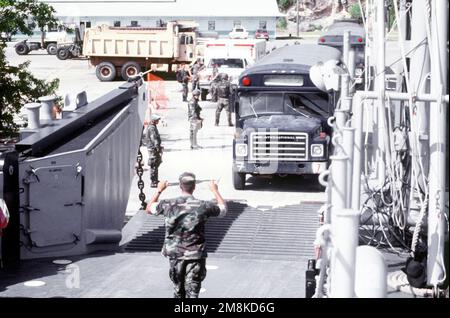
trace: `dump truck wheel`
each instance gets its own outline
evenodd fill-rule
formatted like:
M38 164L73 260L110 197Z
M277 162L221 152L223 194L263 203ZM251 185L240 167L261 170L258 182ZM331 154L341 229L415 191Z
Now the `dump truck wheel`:
M16 53L19 55L26 55L28 54L30 50L28 46L24 43L19 43L15 48Z
M127 81L130 77L134 77L140 73L141 71L141 66L136 62L131 61L126 63L122 66L121 75L123 79L123 80Z
M65 60L69 58L70 57L70 53L68 49L63 47L57 49L56 54L57 58L61 60Z
M48 44L46 49L48 53L48 54L52 55L56 55L57 53L57 44L55 43L52 43Z
M103 62L96 66L96 75L99 80L103 82L109 81L113 81L115 79L116 75L116 69L114 65L112 63L108 62Z
M209 91L205 89L201 89L201 100L204 101L207 99L208 92Z
M232 177L233 185L236 190L244 190L245 188L246 174L244 173L240 173L233 171L232 173Z

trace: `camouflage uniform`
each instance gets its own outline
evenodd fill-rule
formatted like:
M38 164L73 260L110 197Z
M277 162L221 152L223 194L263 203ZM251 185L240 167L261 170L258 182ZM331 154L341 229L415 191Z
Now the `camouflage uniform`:
M209 217L216 217L221 215L221 211L218 205L208 201L202 201L195 198L191 195L186 195L178 198L167 200L161 200L156 207L155 215L164 215L166 228L164 245L162 251L164 256L169 258L170 266L169 276L173 283L176 298L197 298L201 287L201 283L206 276L206 266L205 268L207 254L205 240L205 224Z
M217 88L219 80L218 78L219 72L217 65L214 65L212 73L212 80L210 85L210 89L211 101L216 102L217 102Z
M156 185L158 182L158 168L162 162L161 151L162 150L161 145L161 140L159 132L155 123L150 123L148 127L146 136L147 140L147 146L149 157L148 164L150 168L150 173L151 181L152 185Z
M193 91L200 88L199 85L199 74L198 74L203 68L203 64L200 63L202 62L197 62L192 68L192 77L193 75L192 84L192 91Z
M202 120L204 120L200 117L200 113L202 109L199 105L198 101L196 98L192 97L193 98L189 101L188 108L188 119L190 123L190 138L191 148L198 147L197 140L197 136L198 130L202 128Z
M180 69L181 76L180 74L182 87L183 92L182 94L183 102L187 102L188 92L189 74L186 70L182 69L181 71Z
M229 104L229 100L231 92L231 88L230 83L228 80L222 79L219 83L217 88L218 100L216 112L215 123L216 126L219 125L220 115L222 110L225 108L227 115L228 122L229 126L232 126L231 115Z

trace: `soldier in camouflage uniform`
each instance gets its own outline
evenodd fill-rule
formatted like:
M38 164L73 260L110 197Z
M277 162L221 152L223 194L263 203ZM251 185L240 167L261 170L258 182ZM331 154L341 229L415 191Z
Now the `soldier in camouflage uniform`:
M194 65L193 65L191 73L192 73L192 91L193 91L200 88L199 85L199 72L203 70L204 69L204 65L202 59L200 58L198 58Z
M201 148L197 143L197 136L198 130L202 128L202 124L203 120L200 116L200 113L202 109L199 105L199 98L201 93L198 89L193 91L192 95L192 99L188 102L188 119L190 123L190 137L191 149Z
M184 64L183 63L177 73L177 79L182 85L182 100L183 102L187 102L188 92L188 84L191 78L191 75L188 66Z
M174 287L174 298L198 298L201 287L201 283L206 276L206 259L207 255L205 247L205 224L209 217L222 217L227 213L226 203L219 193L217 184L212 180L210 184L210 189L214 194L217 204L209 201L203 201L196 199L193 195L196 183L194 174L190 173L183 173L179 178L182 195L178 198L166 200L162 200L158 203L160 194L166 189L168 185L167 181L158 183L158 192L152 197L147 206L147 213L164 216L166 231L162 254L169 259L170 266L169 275Z
M217 64L214 64L213 66L211 83L210 85L210 89L211 101L213 102L217 102L217 87L219 82L220 82L219 69Z
M151 116L151 120L147 130L146 136L148 153L149 155L149 159L148 164L150 168L151 187L157 187L158 181L158 169L162 161L162 152L163 148L161 145L161 140L159 132L157 126L161 117L155 114Z
M222 110L224 109L226 110L228 122L229 126L233 126L231 119L231 114L230 109L229 100L231 93L231 87L228 76L228 75L224 73L222 74L221 75L221 80L218 85L217 90L218 99L216 113L215 122L215 126L219 126L220 115Z

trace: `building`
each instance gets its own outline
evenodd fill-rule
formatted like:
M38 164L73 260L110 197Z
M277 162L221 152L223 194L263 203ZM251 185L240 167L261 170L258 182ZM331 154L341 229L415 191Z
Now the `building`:
M81 28L104 24L123 27L128 26L155 27L163 25L166 21L177 20L195 20L199 25L199 32L206 34L215 34L225 38L235 25L240 25L246 28L251 37L257 29L266 28L271 38L276 37L276 27L277 17L284 16L279 12L276 0L157 0L150 1L138 0L129 1L109 0L97 0L93 1L85 0L74 1L66 0L42 0L55 8L57 17L66 24L73 25L80 25Z

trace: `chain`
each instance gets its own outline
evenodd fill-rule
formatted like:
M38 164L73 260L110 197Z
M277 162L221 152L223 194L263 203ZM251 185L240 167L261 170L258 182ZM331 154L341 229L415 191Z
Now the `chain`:
M141 150L140 151L142 144L142 137L141 139L137 158L137 166L136 170L138 177L138 182L137 184L140 191L139 195L139 199L141 202L141 209L146 209L147 204L145 200L146 200L146 196L143 190L144 190L144 185L145 185L142 177L144 172L143 165L143 156Z

